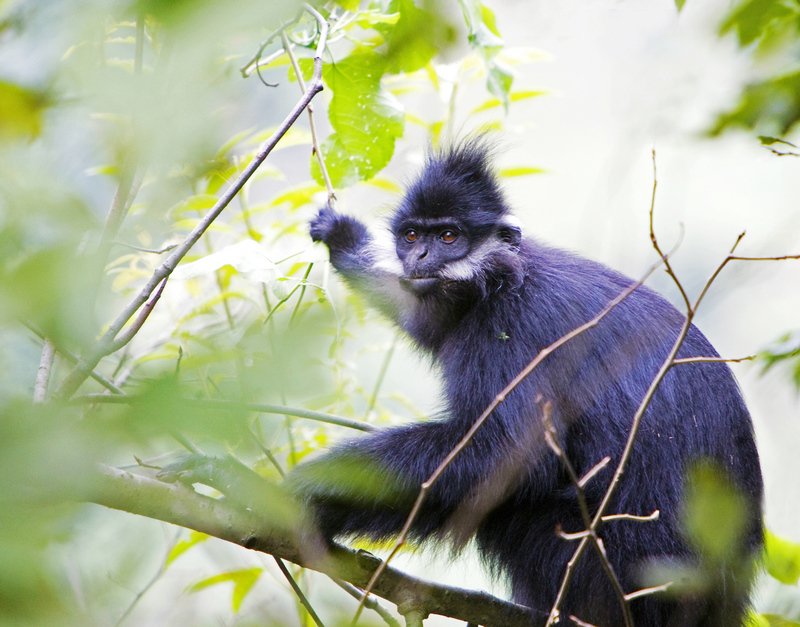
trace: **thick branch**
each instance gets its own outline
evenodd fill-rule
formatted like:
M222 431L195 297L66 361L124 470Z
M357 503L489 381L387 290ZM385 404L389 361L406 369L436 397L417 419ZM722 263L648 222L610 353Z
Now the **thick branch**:
M236 508L222 500L217 500L198 494L179 483L170 484L101 465L92 492L87 501L185 527L322 572L364 588L381 561L369 553L333 545L325 559L302 549L308 544L269 528L250 511ZM373 589L373 593L398 605L402 613L413 611L424 615L433 613L489 627L531 627L533 623L527 608L503 601L486 593L444 586L414 578L392 568L387 568Z

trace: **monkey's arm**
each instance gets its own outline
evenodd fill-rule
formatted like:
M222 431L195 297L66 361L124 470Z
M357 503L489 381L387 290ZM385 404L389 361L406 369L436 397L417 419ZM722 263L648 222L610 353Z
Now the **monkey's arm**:
M457 444L464 432L448 421L431 421L379 432L338 446L320 457L297 466L288 476L287 488L314 507L322 533L328 537L355 535L381 539L396 535L405 523L422 485ZM412 537L420 539L449 530L456 512L462 518L457 524L464 525L463 512L476 499L484 502L487 498L497 504L506 497L508 488L518 485L513 479L503 485L501 474L505 472L528 478L528 468L508 468L503 465L513 455L509 446L504 446L498 433L488 428L459 453L430 489L411 530ZM546 479L558 473L544 471L535 475ZM548 456L542 463L550 463L555 456ZM486 490L497 490L497 494L485 494Z
M382 250L363 224L353 217L341 215L328 205L319 210L318 214L310 223L310 233L313 240L323 242L329 249L331 262L334 267L356 291L364 293L373 305L393 320L398 321L401 312L409 307L412 297L401 289L399 281L399 263L393 251Z

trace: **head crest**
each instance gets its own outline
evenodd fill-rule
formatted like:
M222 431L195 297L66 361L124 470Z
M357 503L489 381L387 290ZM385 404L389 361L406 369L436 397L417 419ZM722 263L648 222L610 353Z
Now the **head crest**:
M451 217L467 221L474 227L493 224L509 211L492 167L493 145L484 137L478 136L429 153L423 170L414 182L410 185L397 213L396 220L412 218L442 218Z

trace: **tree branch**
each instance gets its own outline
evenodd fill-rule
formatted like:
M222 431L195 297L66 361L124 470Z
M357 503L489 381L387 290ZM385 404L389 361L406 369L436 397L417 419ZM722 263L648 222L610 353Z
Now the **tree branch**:
M374 426L365 422L345 418L331 414L298 408L260 403L233 401L221 399L198 399L182 398L180 402L196 408L215 411L244 411L274 414L298 417L349 428L366 432L371 432L377 430ZM138 395L123 395L88 394L71 399L71 403L80 404L102 403L107 404L126 404L135 405L143 399Z
M269 527L250 510L235 508L232 503L203 496L179 483L166 483L106 466L99 466L91 494L85 500L112 508L189 528L326 574L364 588L381 561L373 555L334 544L325 556L314 550L308 551L308 538L291 537ZM501 600L486 593L439 585L415 578L388 567L373 590L375 594L397 605L402 613L416 612L420 615L437 614L489 627L533 627L533 622L527 608Z

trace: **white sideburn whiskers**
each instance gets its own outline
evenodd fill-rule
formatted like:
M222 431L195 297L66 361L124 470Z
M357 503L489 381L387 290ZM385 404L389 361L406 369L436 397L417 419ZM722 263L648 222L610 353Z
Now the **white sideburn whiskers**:
M395 242L391 233L384 229L381 229L376 232L371 233L372 239L369 252L373 262L373 267L377 270L385 272L400 277L403 273L403 268L402 263L397 255Z
M508 245L500 240L495 236L488 239L466 257L446 264L440 273L440 277L455 281L465 281L470 280L482 272L485 266L484 262L486 258L499 251L508 249Z

